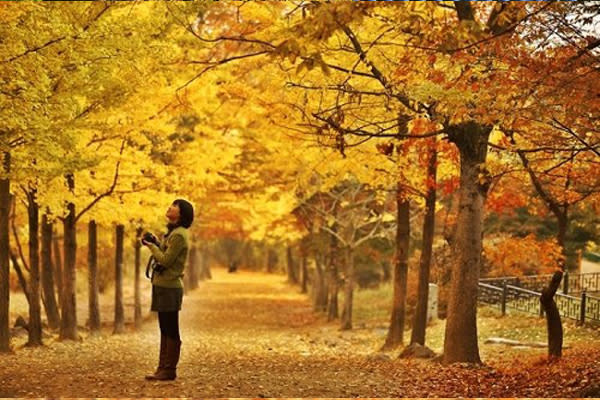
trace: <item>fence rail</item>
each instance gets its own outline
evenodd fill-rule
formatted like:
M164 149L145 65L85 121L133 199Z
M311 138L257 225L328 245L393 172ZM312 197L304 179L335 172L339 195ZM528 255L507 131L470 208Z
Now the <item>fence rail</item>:
M586 291L589 293L596 293L600 292L600 273L590 273L576 274L564 273L561 289L564 295L571 294L578 294ZM552 275L547 273L546 275L532 275L516 277L514 276L491 278L486 278L480 279L480 283L486 284L502 288L505 284L539 292L550 282Z
M487 283L480 282L479 285L478 301L499 309L504 316L508 309L515 310L531 314L539 315L543 315L543 310L541 306L540 299L541 293L539 292L508 284L504 282L502 287ZM555 300L559 312L562 317L574 320L580 323L593 322L600 322L600 298L589 296L585 290L579 296L567 295L563 293L556 293Z

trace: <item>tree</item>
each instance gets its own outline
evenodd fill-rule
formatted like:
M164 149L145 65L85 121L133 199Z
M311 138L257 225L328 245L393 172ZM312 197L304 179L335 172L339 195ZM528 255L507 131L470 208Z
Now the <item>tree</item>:
M385 234L386 226L386 218L391 216L375 203L375 190L370 190L355 180L349 179L326 193L320 193L321 202L307 202L303 205L319 216L322 221L321 229L333 236L339 247L344 268L343 273L344 290L345 298L342 316L341 329L352 329L352 317L354 282L355 277L354 266L355 251L365 242L378 236ZM338 258L336 254L332 254L332 258ZM330 292L329 298L336 295Z
M410 203L407 197L403 186L399 182L396 195L397 214L396 225L396 252L394 258L394 268L393 279L394 289L393 302L390 325L383 349L392 349L403 343L403 339L405 316L405 311L407 292L408 268L408 256L410 236Z
M89 272L88 281L89 323L90 333L95 334L99 334L101 327L101 322L99 302L98 271L98 267L97 244L98 240L97 229L97 225L95 220L90 220L88 224L88 266Z
M115 304L114 333L123 333L124 329L124 319L123 296L123 257L124 227L121 223L116 226L115 261Z
M3 174L0 180L0 297L0 352L10 352L9 312L9 229L10 197L10 181L7 175L10 171L10 153L3 151Z
M427 312L429 300L429 281L432 256L435 225L436 198L437 154L436 141L432 138L429 148L427 164L427 191L425 199L425 215L423 225L423 246L419 266L418 289L417 297L418 296L411 336L411 344L417 343L425 346L425 335L427 320Z
M57 300L55 294L55 272L52 256L53 228L53 223L49 221L48 213L42 214L42 228L41 259L42 267L41 274L43 297L48 323L49 328L53 330L58 329L60 322L60 317Z

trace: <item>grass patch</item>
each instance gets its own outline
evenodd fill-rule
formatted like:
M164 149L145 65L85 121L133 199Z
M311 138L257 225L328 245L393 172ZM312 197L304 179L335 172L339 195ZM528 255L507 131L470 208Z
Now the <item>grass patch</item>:
M499 337L526 342L538 342L545 343L547 339L546 320L535 315L509 310L508 315L502 316L499 309L488 306L480 306L478 310L477 325L480 349L484 357L488 354L496 353L497 349L501 348L500 353L516 355L514 351L503 346L484 344L485 340L492 337ZM360 328L368 328L380 330L388 328L392 304L393 288L392 284L383 284L379 288L357 290L354 295L354 326ZM575 321L563 318L564 346L576 345L584 343L597 336L599 328L591 326L578 326ZM426 334L426 345L438 353L443 349L445 329L445 320L434 320L429 324ZM406 344L410 339L410 331L413 317L409 315L406 320L406 331L404 337ZM531 350L543 354L545 349ZM377 339L381 341L381 334Z

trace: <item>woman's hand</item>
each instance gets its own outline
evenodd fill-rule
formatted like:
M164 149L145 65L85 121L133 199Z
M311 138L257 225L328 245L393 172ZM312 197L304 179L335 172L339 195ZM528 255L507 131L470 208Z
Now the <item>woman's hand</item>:
M148 246L151 244L157 244L158 241L154 235L149 232L145 232L141 239L141 241L142 245L147 246Z

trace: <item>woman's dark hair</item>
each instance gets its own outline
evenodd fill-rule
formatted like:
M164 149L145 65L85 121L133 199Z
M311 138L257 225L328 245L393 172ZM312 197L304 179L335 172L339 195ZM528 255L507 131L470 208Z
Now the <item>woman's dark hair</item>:
M176 199L172 204L178 206L180 211L180 216L179 220L178 225L187 228L191 226L194 219L194 210L192 204L185 200L181 199Z

